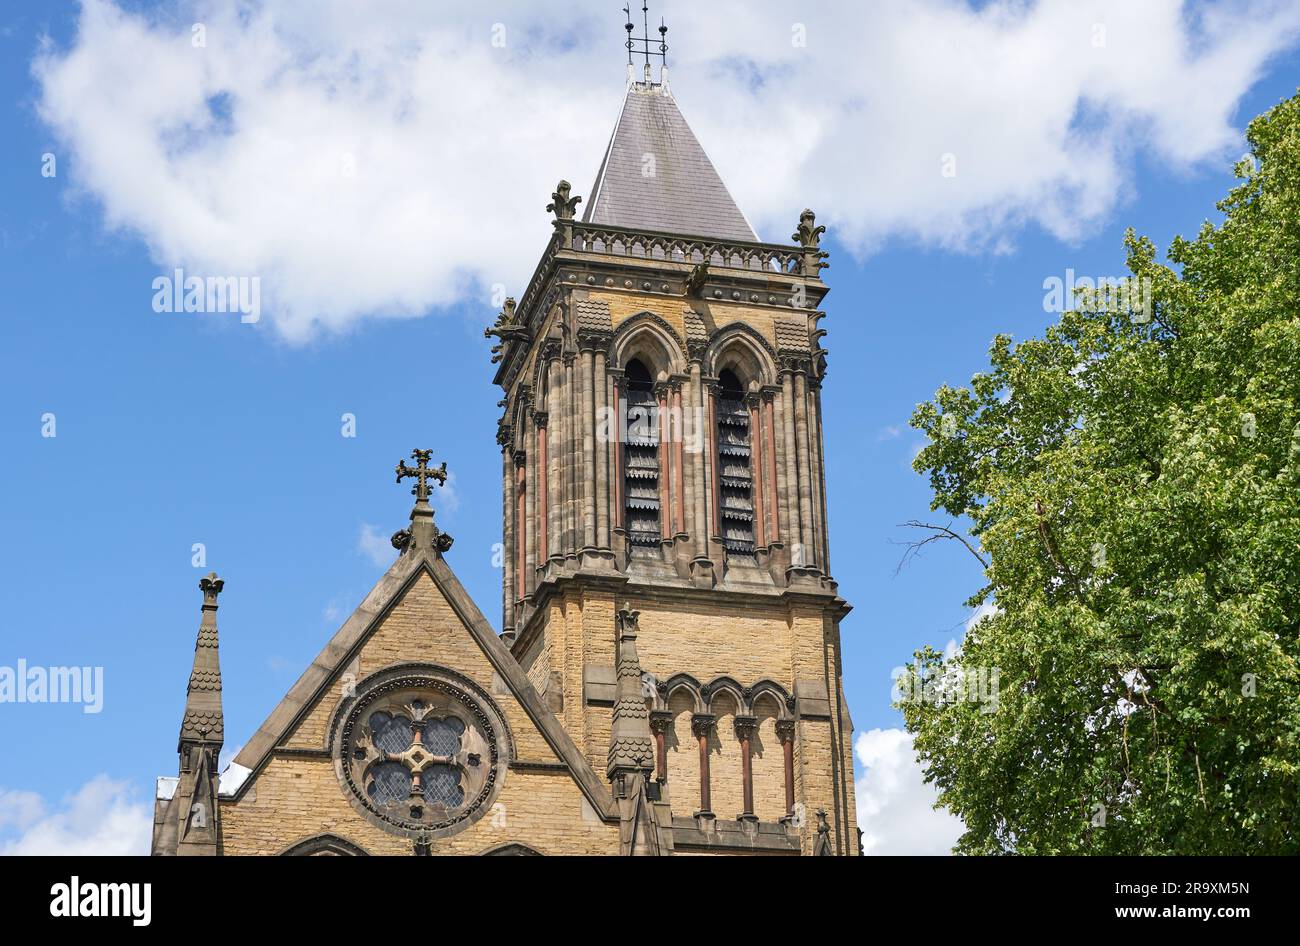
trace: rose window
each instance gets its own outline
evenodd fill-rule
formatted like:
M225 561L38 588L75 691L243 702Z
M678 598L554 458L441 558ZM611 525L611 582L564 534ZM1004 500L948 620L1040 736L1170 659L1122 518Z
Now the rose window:
M376 711L370 715L368 722L371 743L381 758L367 770L364 778L367 794L380 805L399 804L413 797L421 798L430 805L439 805L448 810L456 808L465 800L459 756L466 724L456 716L432 717L417 723L405 716ZM415 700L410 708L413 716L427 711L424 701ZM478 765L477 761L469 760L471 765Z
M348 706L339 737L342 776L365 811L382 822L412 833L450 829L469 818L485 803L498 777L499 752L495 743L498 717L465 690L441 679L402 675L370 687Z

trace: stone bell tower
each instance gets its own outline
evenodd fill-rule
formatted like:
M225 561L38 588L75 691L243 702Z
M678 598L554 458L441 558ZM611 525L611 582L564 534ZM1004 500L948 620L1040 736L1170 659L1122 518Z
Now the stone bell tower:
M503 464L503 640L595 770L604 771L611 744L612 707L628 702L617 670L628 641L619 612L640 613L635 641L655 756L648 796L678 850L857 854L851 725L842 691L839 623L849 609L831 575L821 405L827 353L820 345L825 259L814 214L804 210L789 244L760 242L685 120L668 85L666 26L655 45L628 24L628 81L622 110L584 209L563 180L551 196L554 233L518 302L510 299L487 334L499 339L493 358L505 408L498 432ZM658 81L651 81L650 56L665 59Z

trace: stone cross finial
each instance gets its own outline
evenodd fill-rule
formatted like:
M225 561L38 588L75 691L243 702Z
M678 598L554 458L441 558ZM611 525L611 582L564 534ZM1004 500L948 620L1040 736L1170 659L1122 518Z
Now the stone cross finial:
M438 530L434 523L434 513L428 502L431 489L430 481L436 481L441 485L445 485L448 477L445 460L437 469L429 466L432 450L414 449L411 455L416 461L416 467L410 467L400 460L396 467L396 478L398 483L408 477L416 479L416 483L412 488L412 494L417 498L411 513L411 523L409 529L400 531L392 537L392 543L403 555L414 549L433 549L440 555L450 550L453 543L452 537Z
M571 184L562 179L558 184L556 190L552 195L552 203L547 205L546 210L555 214L556 222L574 220L576 205L582 201L581 197L570 197Z
M416 461L416 468L408 467L403 460L399 462L396 468L396 480L399 484L403 478L415 477L417 482L412 488L412 493L420 504L427 503L430 492L429 481L434 479L441 485L445 485L447 474L445 461L437 468L428 468L432 451L415 449L411 455Z

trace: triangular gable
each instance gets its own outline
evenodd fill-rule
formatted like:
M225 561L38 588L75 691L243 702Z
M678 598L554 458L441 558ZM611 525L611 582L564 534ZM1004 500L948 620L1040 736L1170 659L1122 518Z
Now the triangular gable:
M349 662L424 573L428 575L492 667L555 754L567 768L595 812L604 820L618 820L610 792L593 770L568 733L543 700L447 564L435 553L417 549L401 555L368 593L235 758L233 765L249 771L232 792L221 797L238 801L283 741L291 734L337 676L344 672Z

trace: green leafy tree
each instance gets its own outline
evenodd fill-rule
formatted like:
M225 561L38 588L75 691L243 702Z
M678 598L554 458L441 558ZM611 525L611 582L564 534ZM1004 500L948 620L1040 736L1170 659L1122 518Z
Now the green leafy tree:
M1149 299L1085 293L1042 337L1016 344L999 335L990 346L991 369L963 388L942 387L911 419L931 439L914 464L929 475L936 508L967 522L988 583L968 603L996 602L996 611L971 629L955 657L920 651L899 703L922 763L945 805L966 823L958 854L1300 853L1300 313L1300 100L1299 94L1249 124L1252 155L1237 165L1240 182L1220 204L1222 225L1205 224L1195 241L1176 239L1163 266L1150 239L1126 235L1131 287L1149 286ZM996 704L971 699L982 668L997 668Z

